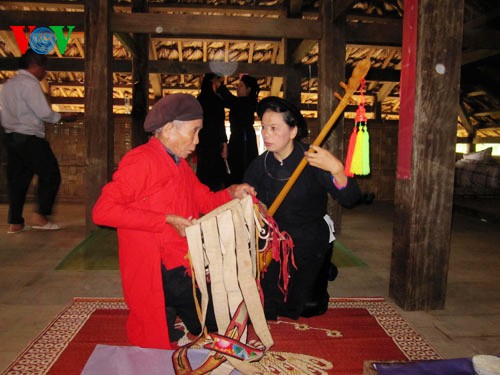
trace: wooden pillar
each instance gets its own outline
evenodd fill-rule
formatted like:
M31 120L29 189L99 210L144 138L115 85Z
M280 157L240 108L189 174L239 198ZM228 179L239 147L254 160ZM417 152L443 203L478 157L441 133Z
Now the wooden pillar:
M345 72L345 17L339 17L334 20L333 9L333 0L321 0L320 5L320 13L322 32L322 37L319 41L318 82L319 80L318 95L318 116L322 128L324 126L337 106L339 102L333 94L336 92L343 94L341 87L339 85L341 81L346 81ZM324 146L341 160L344 160L344 118L342 115L335 125ZM337 202L330 199L328 210L334 221L337 233L340 233L342 225L341 218L342 211L340 206Z
M91 210L101 191L102 186L110 180L113 169L114 129L112 106L112 38L109 28L109 20L112 9L111 2L104 0L86 0L85 5L85 109L84 120L87 139L86 196L86 219L87 233L96 228L91 217Z
M133 34L135 53L132 60L133 91L132 100L132 110L131 114L132 120L132 148L147 142L148 136L143 127L144 122L148 109L149 87L148 65L149 59L149 47L150 39L149 34ZM147 1L139 0L132 0L132 12L148 12Z
M283 87L284 93L284 98L286 99L295 105L300 109L301 103L301 74L298 68L298 64L294 61L294 52L299 44L298 40L291 39L287 39L285 42L285 65L287 66L287 70L284 77Z
M399 306L406 310L442 309L445 302L450 245L456 130L458 108L464 0L407 0L405 4L403 27L403 55L401 81L401 104L398 147L398 164L395 197L395 208L389 294Z

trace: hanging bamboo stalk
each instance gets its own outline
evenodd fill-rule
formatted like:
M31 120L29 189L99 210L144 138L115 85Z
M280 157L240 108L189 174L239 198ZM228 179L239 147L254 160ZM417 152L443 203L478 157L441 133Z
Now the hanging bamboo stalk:
M341 82L341 87L345 89L345 93L332 115L312 144L316 146L320 146L332 128L335 123L351 100L352 96L358 88L362 79L366 76L370 67L370 59L366 58L358 63L349 79L347 84ZM303 158L268 210L269 215L273 216L292 187L304 169L307 164L306 158Z

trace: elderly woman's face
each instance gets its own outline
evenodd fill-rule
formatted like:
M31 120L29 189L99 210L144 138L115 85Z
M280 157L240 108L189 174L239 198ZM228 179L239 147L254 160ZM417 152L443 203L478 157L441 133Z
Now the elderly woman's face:
M186 121L176 121L165 125L158 134L158 138L162 144L166 147L178 157L181 158L186 158L194 151L196 146L199 142L199 133L202 128L202 122L201 118L196 120Z
M293 140L297 134L297 127L291 127L283 120L283 114L267 109L262 116L262 130L261 130L265 146L268 151L280 154L290 152L290 146L293 150Z

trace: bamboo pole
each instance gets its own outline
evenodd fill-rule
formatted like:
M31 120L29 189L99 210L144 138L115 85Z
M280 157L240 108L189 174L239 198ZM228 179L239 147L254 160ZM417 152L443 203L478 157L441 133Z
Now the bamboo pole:
M341 87L345 89L345 93L332 115L312 144L316 146L320 146L348 104L352 97L352 96L358 88L362 79L366 76L370 67L370 59L366 58L358 63L348 81L347 85L341 81ZM292 175L280 192L268 210L269 215L273 216L292 187L308 163L304 157L294 171Z

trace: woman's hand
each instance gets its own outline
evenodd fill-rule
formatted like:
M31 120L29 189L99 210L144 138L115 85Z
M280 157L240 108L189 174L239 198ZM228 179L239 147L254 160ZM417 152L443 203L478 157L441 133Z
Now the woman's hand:
M181 237L185 237L186 236L185 232L185 228L193 224L193 222L189 219L182 217L182 216L166 214L166 223L171 225L178 233Z
M256 192L254 188L248 184L247 183L243 183L243 184L236 185L232 185L228 187L228 190L232 197L235 198L241 199L245 198L248 194L256 195Z
M344 166L341 161L328 151L318 146L312 145L309 150L305 152L305 157L309 164L315 167L319 168L328 172L335 178L336 184L340 186L344 186L347 182L347 177L344 172Z

